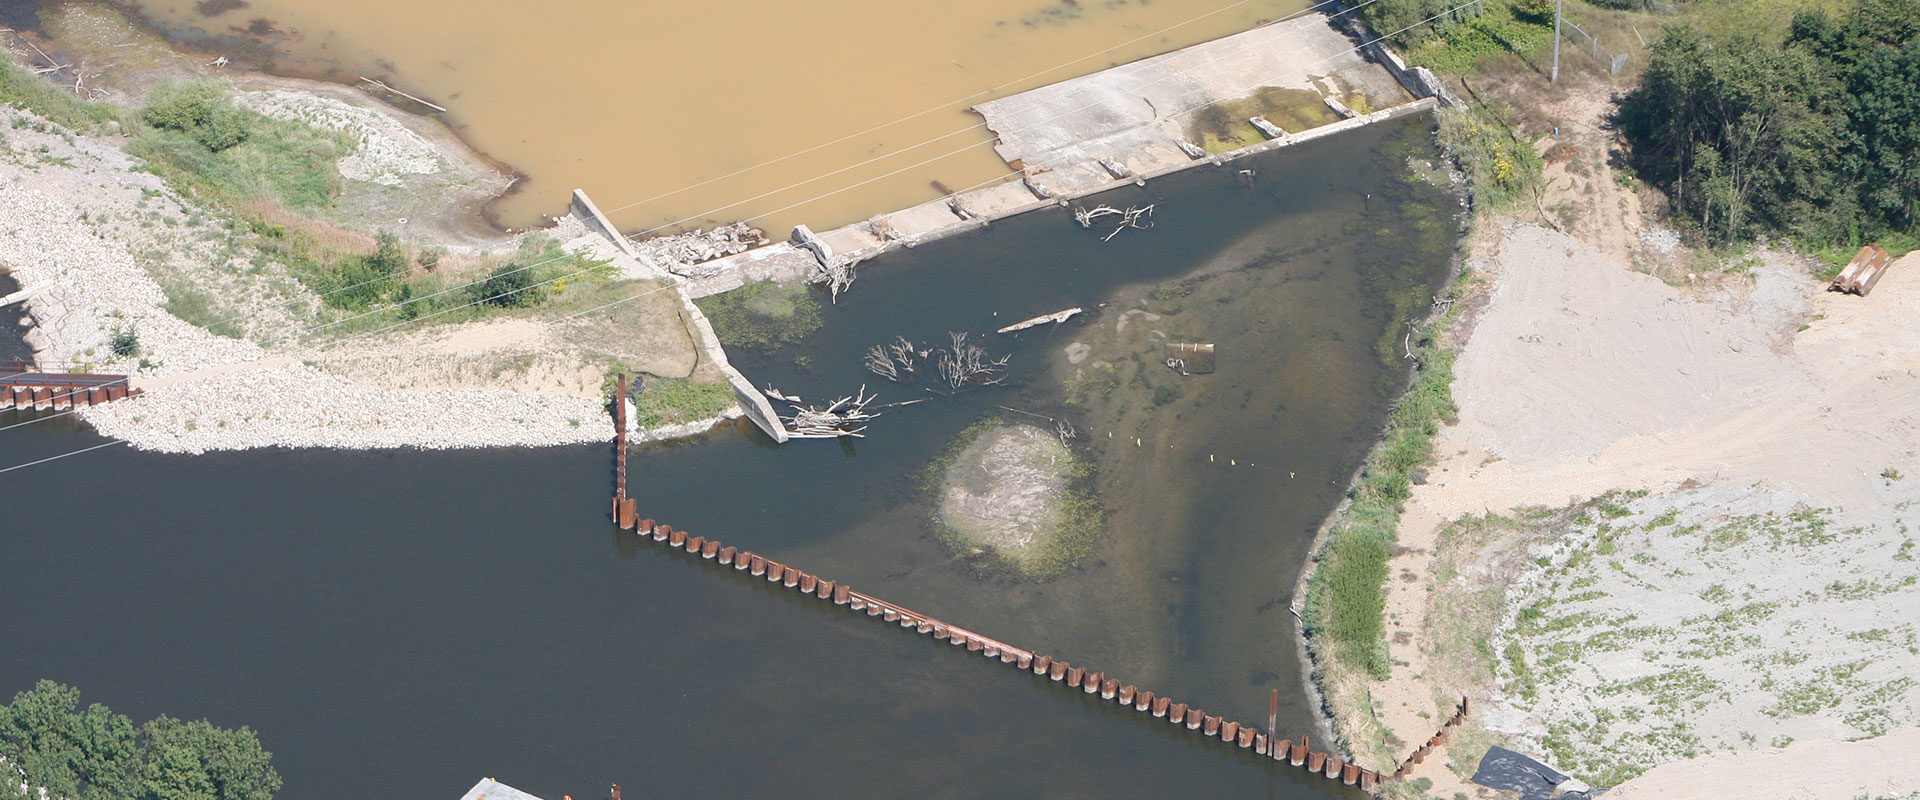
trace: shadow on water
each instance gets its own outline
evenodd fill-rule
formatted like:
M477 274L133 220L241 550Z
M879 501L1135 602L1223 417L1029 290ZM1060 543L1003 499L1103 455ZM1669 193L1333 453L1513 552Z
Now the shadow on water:
M287 799L355 794L447 798L486 775L548 797L595 797L610 781L663 797L808 795L969 797L1006 791L1047 797L1346 797L1349 792L1154 719L726 569L606 532L607 446L454 452L265 450L185 458L112 448L0 476L7 658L0 658L0 692L51 677L140 720L162 713L255 727L287 780ZM1236 194L1228 171L1200 170L1101 202L1160 202L1159 225L1103 244L1054 211L873 263L817 336L795 351L742 359L753 379L816 398L882 383L859 368L859 352L897 333L935 339L949 329L979 331L1070 305L1111 304L1084 322L992 341L1013 353L1017 385L898 410L850 448L810 441L774 449L742 432L634 452L630 475L644 513L1025 647L1056 654L1243 721L1264 720L1268 689L1282 690L1284 733L1307 729L1285 601L1312 529L1338 498L1400 376L1377 346L1402 311L1388 297L1423 293L1442 274L1447 247L1360 246L1396 236L1419 205L1444 206L1437 191L1393 186L1400 157L1427 152L1423 121L1358 133L1261 160L1256 192ZM958 431L997 404L1074 418L1096 463L1111 530L1079 570L1044 585L976 576L927 535L928 510L913 477ZM1193 281L1188 307L1155 323L1168 334L1221 341L1222 369L1163 404L1138 399L1168 371L1070 406L1062 393L1065 344L1082 340L1122 364L1139 342L1109 333L1137 295L1174 278ZM64 418L0 434L0 464L22 463L102 441ZM1202 469L1208 453L1238 452L1270 469Z

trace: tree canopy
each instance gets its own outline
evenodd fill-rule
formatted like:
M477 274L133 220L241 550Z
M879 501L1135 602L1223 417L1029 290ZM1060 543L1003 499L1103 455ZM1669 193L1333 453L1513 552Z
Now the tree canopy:
M96 703L81 710L79 690L44 679L0 710L0 800L25 800L44 788L51 796L76 800L270 800L283 784L253 731L245 727L231 731L205 721L185 722L164 715L136 728L130 719Z
M1920 208L1920 78L1920 3L1915 0L1862 0L1856 12L1837 19L1821 11L1802 12L1776 42L1744 37L1715 42L1689 24L1670 26L1653 49L1642 84L1624 98L1617 115L1641 177L1667 191L1676 211L1712 239L1731 242L1764 233L1788 234L1823 243L1851 244L1891 232L1912 231Z

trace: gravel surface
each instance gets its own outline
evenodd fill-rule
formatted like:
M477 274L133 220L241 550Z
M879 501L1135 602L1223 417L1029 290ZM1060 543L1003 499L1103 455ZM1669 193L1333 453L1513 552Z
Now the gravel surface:
M426 448L552 445L606 440L611 434L595 380L578 379L580 353L570 351L535 369L554 376L529 392L490 388L524 376L478 373L464 386L444 378L441 359L382 359L411 329L314 352L291 336L313 321L318 300L277 264L261 263L224 221L185 202L119 149L120 141L73 135L21 111L0 108L0 256L22 286L37 291L28 304L37 325L26 335L43 362L79 362L94 371L128 373L146 393L139 398L78 412L101 432L145 449L186 453L263 447ZM218 335L169 313L168 280L176 294L205 303L198 322L226 321L241 338ZM366 166L375 176L422 167L424 156L397 145L395 152L368 152ZM476 360L528 357L528 343L475 337L463 355ZM111 338L121 328L137 333L139 353L115 358ZM368 113L348 106L303 104L282 96L275 108ZM332 375L313 365L358 359L375 365ZM717 419L670 432L688 436L713 427ZM459 340L462 329L441 328L441 338Z

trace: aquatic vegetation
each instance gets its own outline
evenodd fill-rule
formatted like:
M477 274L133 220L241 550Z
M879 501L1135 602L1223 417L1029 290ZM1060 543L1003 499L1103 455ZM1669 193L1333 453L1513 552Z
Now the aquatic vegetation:
M1103 532L1105 513L1092 489L1092 466L1065 438L1056 440L1054 432L990 417L964 429L923 472L922 486L934 499L933 523L937 537L982 576L1010 575L1037 582L1062 576L1088 554Z
M1430 334L1408 344L1420 364L1408 389L1391 411L1381 443L1373 450L1350 492L1351 502L1335 525L1319 555L1321 563L1310 581L1304 619L1307 636L1325 638L1339 658L1381 680L1389 671L1384 633L1385 581L1397 531L1400 504L1410 495L1413 471L1429 459L1440 422L1456 412L1451 393L1453 355ZM1454 304L1449 304L1428 330L1445 330L1452 324Z
M818 330L822 323L821 306L806 286L763 281L749 284L733 290L694 301L713 325L716 336L728 347L744 347L770 352L803 340Z

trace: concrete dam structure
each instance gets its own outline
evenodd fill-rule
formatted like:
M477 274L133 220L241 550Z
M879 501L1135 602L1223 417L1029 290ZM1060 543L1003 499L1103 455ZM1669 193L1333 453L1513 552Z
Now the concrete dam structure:
M841 266L981 227L991 222L1195 167L1224 165L1236 159L1451 104L1454 100L1427 70L1407 67L1369 35L1361 39L1338 28L1334 16L1310 12L1241 33L973 106L997 137L995 149L1014 172L996 183L954 192L946 197L818 233L800 225L787 240L678 270L689 297L709 296L759 281L801 282L822 269Z

